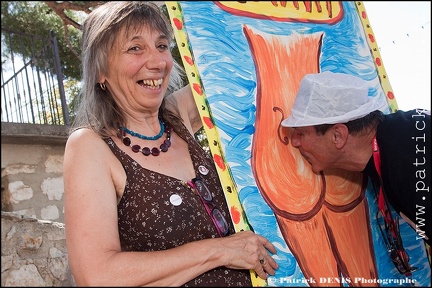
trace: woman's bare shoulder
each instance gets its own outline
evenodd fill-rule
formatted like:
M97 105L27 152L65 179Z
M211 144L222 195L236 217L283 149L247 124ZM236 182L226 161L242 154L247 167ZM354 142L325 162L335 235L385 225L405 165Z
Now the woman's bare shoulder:
M110 149L101 136L91 129L87 128L81 128L74 131L70 134L66 143L65 150L65 158L73 163L78 158L82 161L90 161L96 159L100 157L106 157L106 154L110 153Z
M89 128L80 128L78 129L73 131L69 136L66 143L66 150L70 147L81 147L91 149L91 147L89 146L99 145L104 142L101 136L96 133L96 132Z
M81 179L90 177L89 187L94 185L90 182L95 179L106 179L102 182L109 186L104 188L106 190L113 186L119 200L124 189L126 179L126 175L122 165L102 137L92 130L87 128L82 128L71 133L67 142L66 145L64 161L64 170L74 177Z

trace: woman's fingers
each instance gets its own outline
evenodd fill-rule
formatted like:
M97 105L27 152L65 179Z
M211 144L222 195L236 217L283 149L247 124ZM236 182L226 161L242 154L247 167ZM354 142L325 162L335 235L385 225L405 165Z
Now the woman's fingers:
M270 275L274 275L275 271L278 267L278 265L274 259L266 252L266 256L262 256L259 260L258 262L259 264L255 270L255 271L258 275L260 277L263 279L267 279L269 274Z
M275 254L277 252L273 244L266 239L266 238L259 235L256 236L260 239L260 241L261 245L259 245L262 252L259 254L264 255L259 258L258 262L257 267L255 271L258 275L260 277L263 279L267 279L269 274L270 275L274 275L275 271L278 267L278 265L276 261L272 258L270 253Z
M266 280L269 275L274 275L278 265L272 257L272 254L276 254L276 249L273 244L264 237L257 234L251 231L243 231L221 239L224 241L224 251L228 253L229 257L225 266L237 269L251 269L255 271L259 277ZM232 248L227 252L228 247Z
M259 261L265 272L270 275L274 275L275 274L275 270L278 268L278 264L277 263L271 256L267 254L268 255L260 259L260 261Z

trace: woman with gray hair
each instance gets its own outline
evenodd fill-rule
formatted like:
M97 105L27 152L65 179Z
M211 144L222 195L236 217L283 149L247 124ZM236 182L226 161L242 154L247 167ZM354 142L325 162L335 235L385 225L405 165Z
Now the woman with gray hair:
M66 145L64 163L66 237L70 266L77 285L87 286L251 286L250 269L263 279L274 274L278 266L270 254L276 253L275 247L265 238L250 231L236 233L212 157L195 141L194 134L203 126L189 86L181 87L180 69L173 59L170 50L173 33L171 26L158 7L150 3L138 2L107 2L90 13L83 26L82 48L83 81L81 105Z

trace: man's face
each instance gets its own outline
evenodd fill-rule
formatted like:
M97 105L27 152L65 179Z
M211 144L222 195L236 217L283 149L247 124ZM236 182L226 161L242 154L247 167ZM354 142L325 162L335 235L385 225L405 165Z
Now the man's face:
M314 172L318 173L323 170L331 167L332 161L338 155L334 155L336 150L332 149L332 142L329 135L331 133L326 133L323 135L318 135L315 130L314 126L308 126L304 127L300 127L292 128L291 138L291 142L292 146L298 149L303 157L310 163Z

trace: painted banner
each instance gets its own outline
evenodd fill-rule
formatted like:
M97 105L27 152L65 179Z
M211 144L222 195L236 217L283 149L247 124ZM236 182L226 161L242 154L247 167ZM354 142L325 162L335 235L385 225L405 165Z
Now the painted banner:
M280 122L289 115L300 81L305 74L329 71L357 75L370 83L369 96L384 97L389 105L386 113L392 113L398 108L380 56L378 47L361 1L181 1L177 2L167 1L166 4L182 59L204 126L237 232L250 229L269 239L278 249L274 257L280 266L275 275L264 281L251 273L254 286L391 286L431 286L431 270L424 241L418 239L414 230L404 221L400 220L400 229L405 248L410 256L410 264L418 269L409 276L398 272L389 255L380 229L382 221L377 216L376 193L371 184L361 173L344 171L328 171L320 175L313 173L309 165L289 142L289 129L280 127Z

